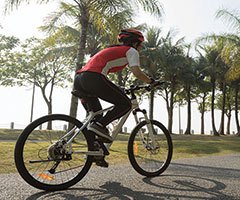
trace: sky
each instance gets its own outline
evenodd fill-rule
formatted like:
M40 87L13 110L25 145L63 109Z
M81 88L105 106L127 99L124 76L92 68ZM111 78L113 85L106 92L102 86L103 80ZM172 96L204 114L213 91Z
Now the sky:
M236 0L188 0L183 0L179 1L175 0L160 0L164 10L164 14L162 20L156 19L154 17L138 12L136 19L136 23L146 23L153 26L161 27L166 31L172 28L176 29L179 33L179 37L185 36L187 41L191 42L199 36L208 33L216 33L229 31L223 20L216 19L215 16L217 10L223 8L227 8L231 10L236 9L240 9L240 1ZM17 9L15 9L6 15L3 15L3 9L4 1L0 1L0 24L4 28L0 29L0 33L18 36L18 38L25 39L34 35L40 36L41 35L36 27L43 25L43 21L50 13L55 11L58 5L58 1L54 0L47 4L23 4Z
M161 27L166 32L171 29L175 29L178 33L176 37L185 37L187 42L192 42L198 37L202 36L209 33L217 33L215 34L231 31L224 20L216 19L215 16L218 9L225 8L232 10L240 9L240 0L194 0L160 0L164 10L164 14L161 20L157 19L150 15L140 12L136 16L136 22L140 24L142 23L146 23L151 26ZM58 7L57 0L56 0L46 4L24 4L5 15L3 13L3 9L4 1L0 1L0 34L9 35L13 35L23 40L32 36L42 37L43 35L38 31L38 27L42 25L45 18ZM31 92L32 86L21 88L17 87L11 88L0 87L0 128L14 122L21 128L25 126L29 121L30 116ZM66 90L57 89L54 94L54 113L68 113L70 101L70 88ZM47 110L46 107L39 94L36 99L35 103L34 118L40 117L42 115L46 114ZM158 108L155 115L160 118L158 120L163 121L167 124L166 116L158 113L166 113L162 105L162 108ZM186 117L184 107L181 112L182 118L182 124L185 124L184 120ZM193 121L199 122L199 117L197 114L193 116ZM192 125L194 129L199 132L199 126L197 123ZM178 130L178 120L176 118L175 129ZM175 112L175 117L179 116L177 109ZM84 112L83 110L79 109L79 112ZM206 129L211 130L210 126ZM235 128L233 124L233 130Z

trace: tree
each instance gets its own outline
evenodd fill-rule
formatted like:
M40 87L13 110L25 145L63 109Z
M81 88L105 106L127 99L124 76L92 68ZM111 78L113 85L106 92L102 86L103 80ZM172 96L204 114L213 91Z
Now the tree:
M200 132L203 136L205 133L205 112L208 111L208 107L210 107L210 105L208 105L208 103L207 99L210 88L208 83L207 82L203 82L203 83L198 84L198 88L200 92L199 93L197 99L196 98L198 105L198 110L200 111L201 117L201 125ZM199 99L200 101L197 100Z
M240 126L238 114L239 112L239 94L240 82L238 79L237 81L233 81L231 84L232 87L234 91L234 106L235 118L237 130L237 135L240 136Z
M210 108L210 105L209 105L207 100L209 93L211 90L211 83L207 80L205 78L204 70L208 65L206 58L198 51L199 55L200 56L196 59L197 65L197 69L200 78L198 78L196 83L197 85L195 92L194 90L196 98L194 99L197 101L198 105L198 110L200 111L201 117L201 128L200 132L202 135L205 134L205 112L209 110L207 109ZM202 79L201 77L202 75Z
M225 9L219 9L216 15L217 18L221 18L226 22L227 22L231 30L233 30L233 33L226 34L218 36L218 37L222 37L229 43L228 46L227 51L223 51L223 57L227 63L230 67L230 68L227 75L229 80L233 80L232 81L236 80L240 78L240 67L239 69L240 61L240 34L239 36L240 30L240 22L239 11L237 10L232 10L232 11Z
M228 66L222 57L222 53L224 50L224 48L226 45L225 39L220 39L220 38L216 41L218 52L219 50L218 64L218 77L217 81L219 86L219 88L222 93L222 101L221 114L221 118L220 125L218 133L221 135L224 135L225 113L226 95L227 82L226 81L226 72L227 72L229 67Z
M146 38L146 42L143 49L141 53L141 64L147 73L149 75L154 79L159 79L160 73L159 75L160 64L158 59L159 55L159 50L161 43L161 37L160 39L161 30L153 27L152 27L147 30ZM154 103L155 90L151 90L150 93L149 109L149 113L150 119L153 119Z
M231 30L233 30L233 33L225 34L222 36L217 36L220 37L224 37L224 39L228 41L228 44L223 52L222 56L225 61L229 66L230 67L226 75L227 81L231 82L233 87L235 90L235 96L234 100L235 110L235 118L237 129L238 134L240 137L240 129L238 115L238 102L240 75L240 67L239 69L240 61L240 38L239 34L240 26L240 22L239 11L235 10L219 9L215 17L220 18L227 22Z
M196 83L197 76L195 68L196 68L194 59L190 57L188 56L190 55L186 55L185 60L183 60L182 66L180 66L181 69L179 73L179 80L184 89L183 91L182 89L182 99L185 99L187 103L187 126L185 131L184 134L190 135L191 133L191 101L193 98L193 89Z
M215 44L211 46L207 46L203 48L205 51L205 56L207 64L207 67L203 70L204 74L209 77L211 85L211 118L213 135L218 136L219 136L219 134L217 130L216 131L215 120L215 106L214 108L215 102L216 84L216 82L218 78L220 73L219 69L219 65L220 53Z
M69 82L67 81L71 80L71 73L72 71L71 66L74 64L70 62L67 57L60 53L49 53L51 48L53 48L51 43L44 41L35 38L31 38L26 41L21 47L20 52L12 52L11 57L11 62L3 66L3 69L8 71L12 73L6 73L2 75L1 84L6 85L18 85L23 86L33 84L40 89L45 102L46 102L48 109L48 114L52 114L52 98L54 87L58 86L65 87Z
M233 88L228 86L226 89L225 98L224 95L222 94L218 94L216 97L217 101L216 102L216 107L220 109L222 109L223 106L221 105L224 103L226 104L224 113L226 114L228 121L227 119L227 123L226 134L229 135L230 133L230 129L231 117L231 113L234 108L234 92ZM225 101L223 101L223 99L224 97L225 99Z
M225 110L226 94L227 82L228 82L226 74L228 73L230 63L226 61L226 49L228 49L228 42L225 38L221 37L216 37L215 44L215 60L211 60L215 63L212 63L211 68L212 68L211 75L212 84L216 86L217 83L222 94L222 98L221 98L223 102L222 101L221 114L221 118L220 125L218 133L222 135L224 134L224 120ZM214 98L212 94L212 106L214 103ZM217 134L215 130L214 129L215 134ZM213 87L213 91L215 91L215 90ZM216 93L211 93L214 94Z
M229 23L230 27L237 33L216 35L214 34L204 37L201 40L213 42L212 43L211 51L208 47L207 57L209 61L208 74L210 75L210 79L212 84L212 107L211 105L212 121L213 131L214 135L224 134L224 115L226 96L226 92L227 82L237 80L240 78L239 63L240 65L240 42L239 33L240 21L238 13L234 11L230 11L225 9L222 9L217 12L216 17L218 18L222 18ZM222 101L223 101L221 111L222 111L219 131L218 133L215 126L214 117L214 103L215 89L217 82L219 85L219 87L222 92L223 96Z
M11 54L12 56L12 53L19 44L20 42L18 38L11 36L10 37L8 36L0 35L0 83L3 84L2 82L3 78L6 74L10 74L11 72L9 69L8 71L9 65L11 65L12 59Z
M161 78L161 79L168 83L166 87L164 89L160 94L164 99L166 101L166 105L168 113L168 129L170 133L172 133L173 117L173 111L174 105L176 102L176 96L179 85L178 81L177 81L181 72L181 67L185 60L184 53L184 38L179 39L175 43L173 40L173 31L169 31L166 37L163 37L161 41L162 42L158 53L158 60L160 68L159 69L159 74Z
M161 17L162 9L158 1L156 0L148 1L150 0L144 0L138 1L140 0L133 1L127 0L123 0L120 2L117 0L106 1L92 0L74 0L75 6L73 7L78 9L78 12L76 12L77 23L79 26L80 33L78 43L78 49L76 65L75 71L79 70L83 66L86 48L87 37L90 25L93 24L97 29L103 33L107 32L110 29L114 30L119 31L119 25L128 24L124 20L125 18L121 19L122 23L119 24L119 21L112 21L112 16L116 15L126 10L133 12L134 10L138 10L139 5L146 11ZM72 96L70 112L70 115L76 117L77 108L78 102L76 97ZM8 7L12 7L17 6L21 3L25 1L30 2L27 0L8 0L7 3ZM40 2L48 2L48 0L44 0Z
M211 36L214 40L218 39L220 41L224 41L224 47L222 47L221 54L219 57L221 57L223 65L222 66L222 70L221 74L223 75L219 78L220 88L222 91L223 96L222 97L222 102L223 100L221 111L222 109L221 122L219 132L221 134L223 134L224 126L224 114L226 98L226 92L227 82L229 82L239 80L240 76L239 66L240 62L240 39L239 35L240 19L237 12L231 11L224 9L218 11L216 16L219 18L222 18L229 23L230 27L237 33L228 34L216 35ZM237 128L239 131L239 126L238 117L236 117ZM238 92L236 89L236 94L238 94ZM235 104L237 105L236 101ZM236 116L238 115L237 113Z

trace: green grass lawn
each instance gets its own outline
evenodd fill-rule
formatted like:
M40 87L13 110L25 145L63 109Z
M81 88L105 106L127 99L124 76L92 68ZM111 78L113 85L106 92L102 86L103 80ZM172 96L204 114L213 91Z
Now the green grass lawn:
M187 135L172 135L173 143L173 159L186 158L202 156L215 155L220 155L232 153L240 153L240 137L232 136L225 136L217 137L213 136ZM15 143L16 139L20 132L18 129L13 131L9 130L0 130L0 167L0 173L5 173L16 172L13 155ZM107 157L107 161L111 164L124 163L128 163L127 148L127 136L120 134L119 136L119 140L116 140L113 144L110 151L110 155ZM8 141L12 139L14 141Z
M14 129L15 130L9 129L0 129L0 140L16 140L19 135L20 134L22 130Z

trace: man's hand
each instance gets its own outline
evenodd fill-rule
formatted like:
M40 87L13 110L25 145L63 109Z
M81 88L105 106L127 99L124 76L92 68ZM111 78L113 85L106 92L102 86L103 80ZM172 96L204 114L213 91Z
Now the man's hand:
M141 70L138 66L135 66L130 68L133 74L139 79L146 83L150 84L151 83L151 79L143 72Z

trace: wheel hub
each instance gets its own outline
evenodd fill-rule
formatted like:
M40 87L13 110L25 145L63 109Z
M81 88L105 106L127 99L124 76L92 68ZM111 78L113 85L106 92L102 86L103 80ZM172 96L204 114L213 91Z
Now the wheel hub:
M63 158L65 153L65 150L63 149L63 145L59 145L59 143L58 143L51 145L48 149L48 157L49 159L58 160Z

